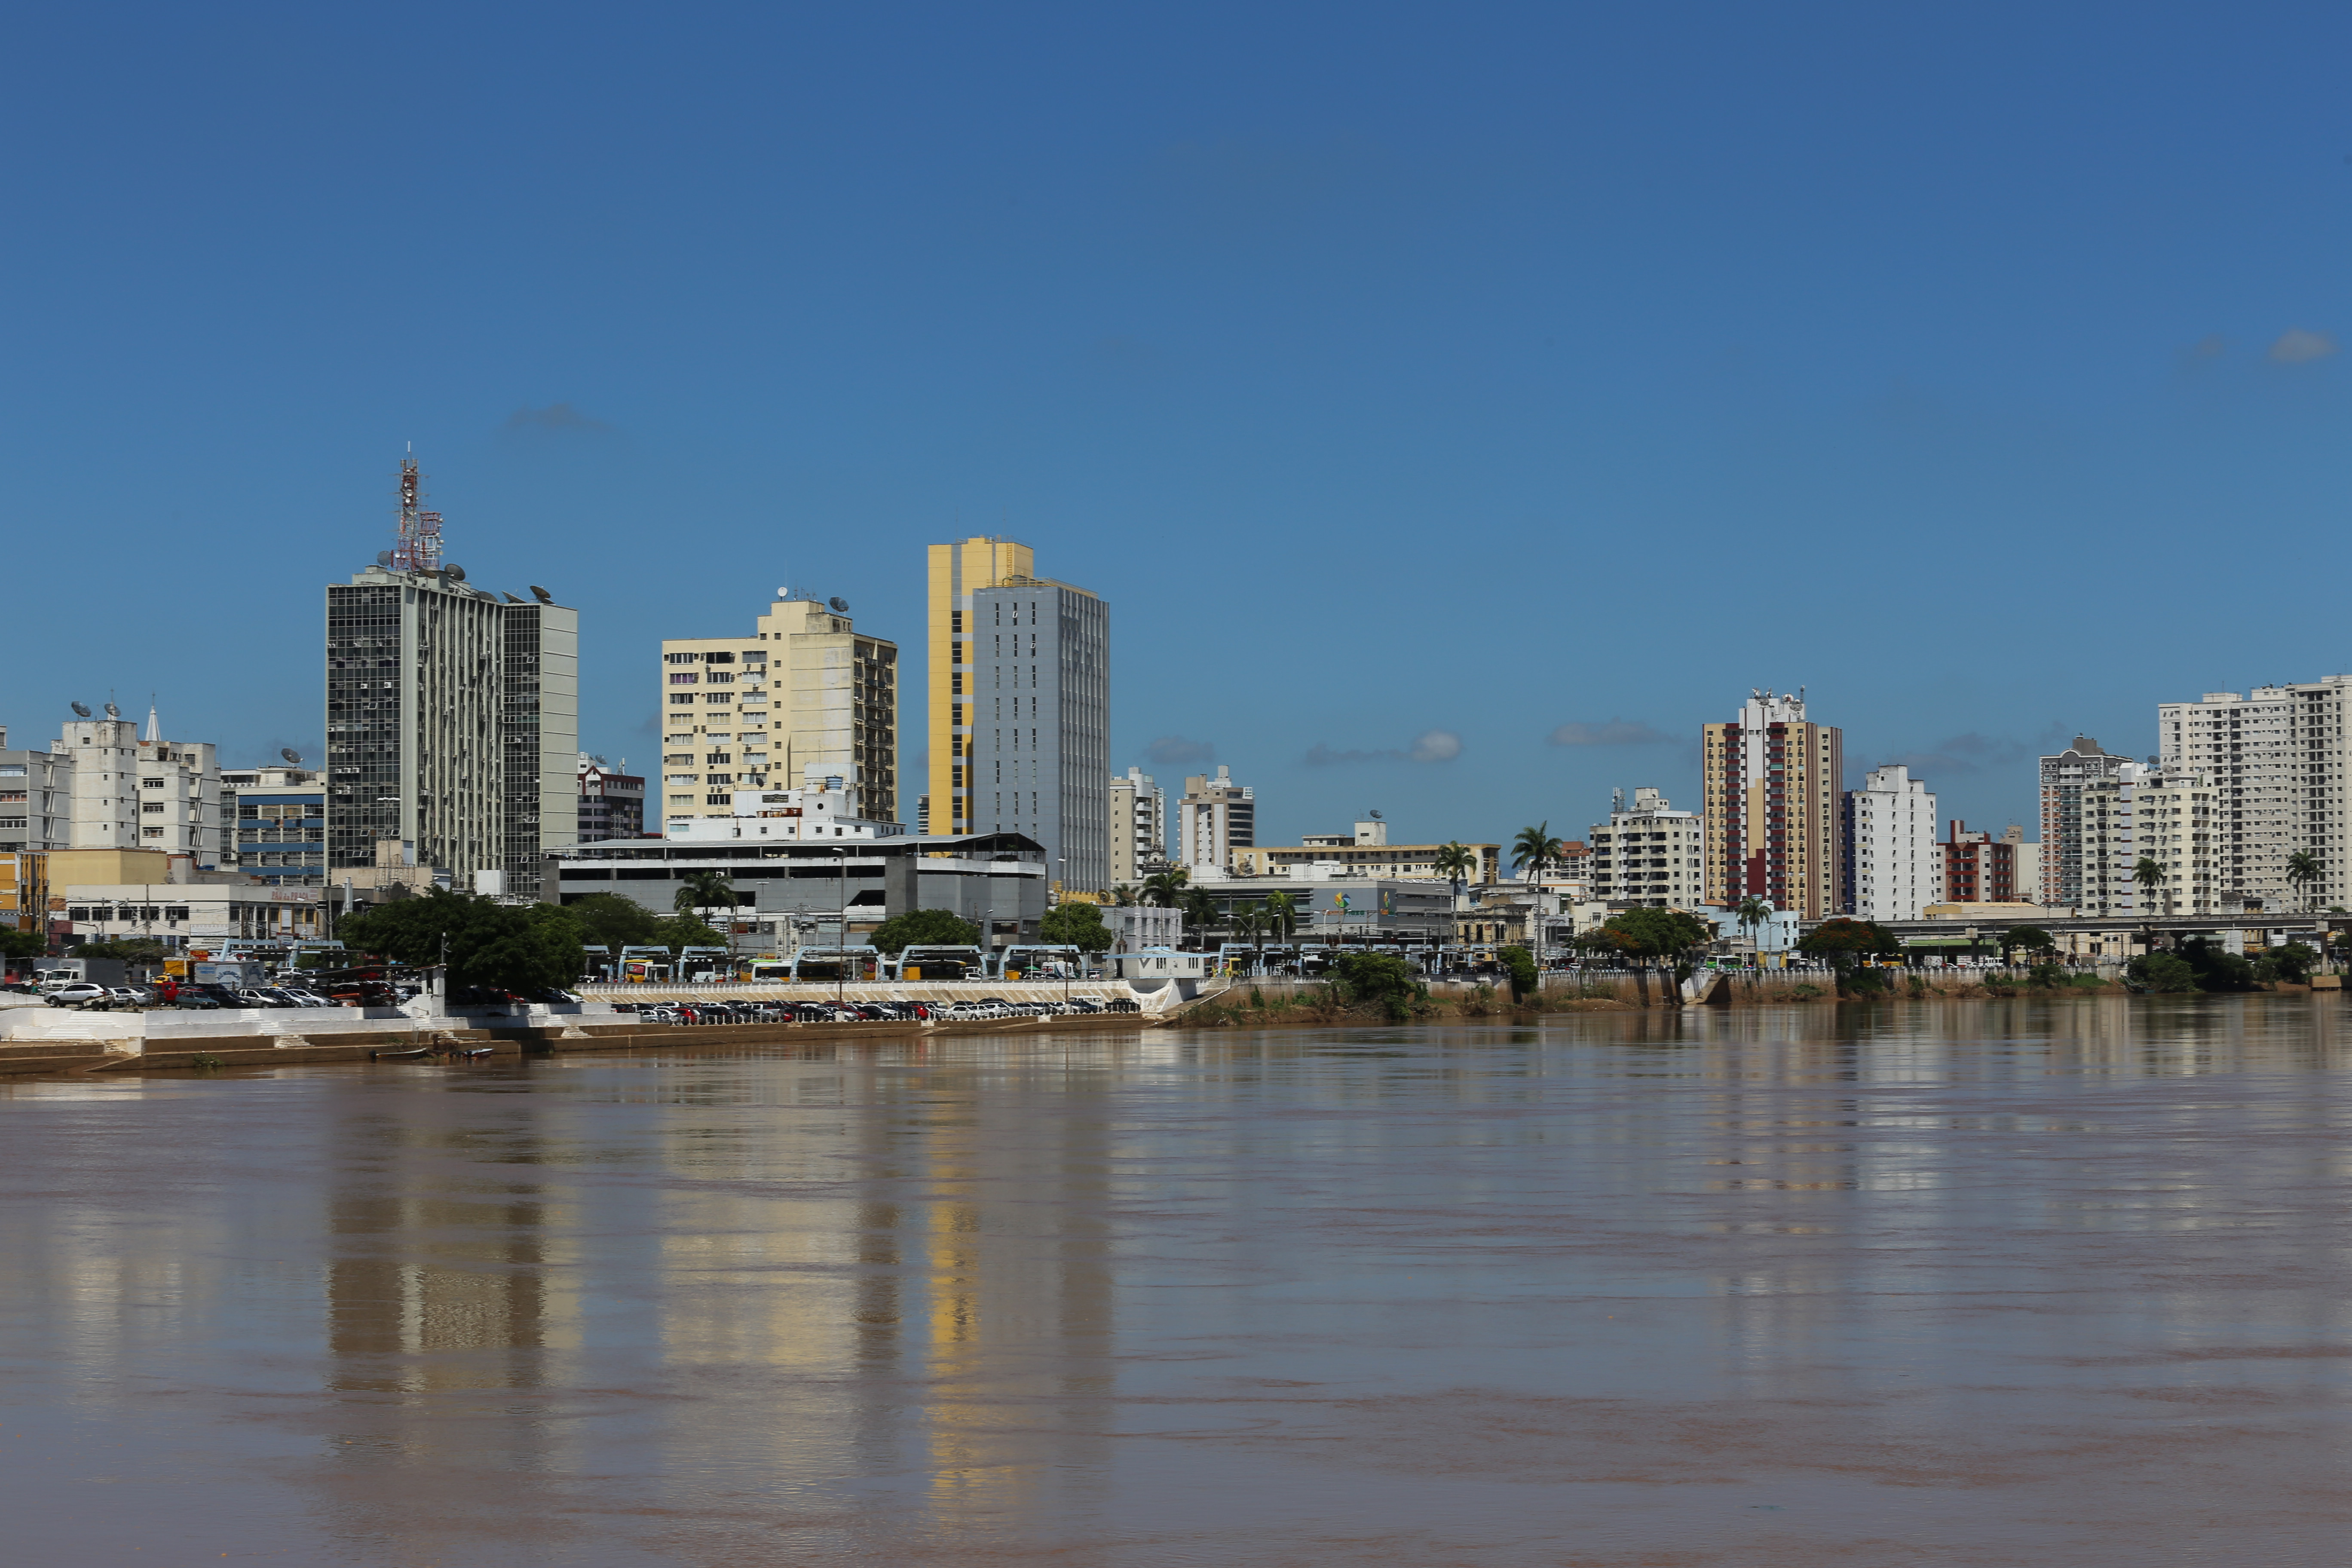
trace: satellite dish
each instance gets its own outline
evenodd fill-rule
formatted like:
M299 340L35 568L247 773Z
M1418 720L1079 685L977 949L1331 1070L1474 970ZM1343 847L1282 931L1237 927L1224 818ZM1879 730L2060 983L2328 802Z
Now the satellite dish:
M829 601L830 607L835 611L840 613L846 613L850 607L845 598L839 596L834 596Z
M443 574L448 580L463 583L466 579L466 573L462 567L454 563L443 567Z
M290 765L298 767L301 765L302 758L299 752L291 748L283 748L279 753L282 759Z
M110 720L121 719L121 711L117 704L110 701L104 705L104 712Z
M501 595L506 603L518 605L525 602L510 593L501 591Z
M543 605L552 605L554 601L551 593L541 585L529 585L530 593Z
M391 569L394 564L394 552L390 551L379 552L376 559L377 565L386 569Z
M69 706L77 715L86 719L92 716L92 710L84 703L78 701L72 701Z

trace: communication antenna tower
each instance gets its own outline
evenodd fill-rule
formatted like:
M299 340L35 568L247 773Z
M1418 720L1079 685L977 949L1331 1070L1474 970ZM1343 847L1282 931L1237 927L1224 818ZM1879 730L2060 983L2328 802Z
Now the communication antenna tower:
M421 475L413 454L403 458L400 489L401 507L397 542L385 563L394 571L431 574L440 570L442 514L421 508Z

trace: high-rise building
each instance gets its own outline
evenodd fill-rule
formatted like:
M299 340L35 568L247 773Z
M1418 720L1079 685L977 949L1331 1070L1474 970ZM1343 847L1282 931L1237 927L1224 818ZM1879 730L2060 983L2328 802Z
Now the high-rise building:
M1111 887L1137 884L1167 858L1166 846L1167 816L1165 793L1150 776L1131 766L1125 776L1109 779L1108 882Z
M220 773L213 743L167 741L152 707L145 736L110 702L104 718L68 720L49 750L73 761L71 847L81 849L153 849L189 857L194 868L217 868L234 849L225 834Z
M289 763L223 772L224 817L234 825L234 858L224 857L224 864L275 886L321 886L326 880L326 785L323 773Z
M2214 784L2191 771L2171 772L2124 759L2115 759L2116 766L2068 785L2065 855L2053 856L2045 840L2042 866L2043 884L2070 889L2065 907L2083 916L2220 913L2223 906L2221 867L2226 805ZM2151 885L2139 879L2140 862L2152 860L2163 875ZM2247 894L2232 892L2242 908Z
M1842 730L1809 721L1803 697L1756 690L1735 721L1704 726L1706 900L1729 906L1752 894L1806 920L1820 919L1834 911L1843 894Z
M1624 809L1622 790L1607 825L1595 824L1588 832L1590 894L1595 899L1646 907L1689 909L1701 901L1705 874L1702 820L1696 813L1674 810L1668 798L1654 786L1636 787L1632 809Z
M0 726L0 853L42 853L71 847L74 762L70 755L42 750L8 747L6 726Z
M2079 734L2064 752L2041 756L2039 767L2041 810L2040 902L2051 906L2079 907L2085 904L2084 822L2084 791L2091 785L2113 783L2132 758L2105 752L2094 739Z
M664 748L660 817L666 822L730 814L733 791L770 787L798 789L808 776L838 776L857 795L861 816L898 821L898 645L857 632L841 600L828 605L797 590L781 589L751 637L674 638L662 642L660 674Z
M924 831L944 837L973 831L972 786L968 776L975 663L967 625L972 615L972 595L1008 581L1032 577L1034 553L1028 546L1000 539L975 537L928 547L927 794L929 809Z
M327 591L328 862L331 869L376 867L378 840L401 840L418 864L447 869L464 888L481 871L501 871L508 895L539 898L545 852L575 842L577 834L578 613L532 586L533 602L484 592L440 560L440 516L421 507L421 477L412 458L403 464L400 542L373 564Z
M2224 904L2258 900L2267 910L2352 904L2352 839L2347 839L2347 792L2352 792L2352 731L2347 731L2347 701L2352 698L2352 675L2334 675L2316 682L2259 687L2247 693L2208 692L2198 702L2158 705L2159 754L2167 775L2196 773L2215 795L2210 844L2216 898ZM2306 850L2320 862L2320 879L2305 888L2287 876L2290 858Z
M1220 764L1214 776L1194 775L1187 778L1178 808L1179 865L1197 879L1233 869L1234 848L1255 847L1255 789L1232 782L1228 766Z
M1031 578L972 591L965 620L968 668L965 746L971 831L1021 833L1043 846L1050 876L1065 892L1104 892L1109 886L1109 804L1104 784L1109 766L1108 611L1104 602L1084 589Z
M1847 912L1869 920L1918 920L1925 906L1944 900L1946 855L1937 843L1937 799L1922 781L1912 779L1904 764L1884 766L1866 774L1863 788L1843 794L1844 872L1848 893L1841 907Z

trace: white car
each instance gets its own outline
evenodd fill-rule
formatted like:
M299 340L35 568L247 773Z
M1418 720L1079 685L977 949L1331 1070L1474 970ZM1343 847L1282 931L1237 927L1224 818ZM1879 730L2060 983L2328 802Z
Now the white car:
M105 1005L111 1000L107 987L90 982L77 981L64 983L47 992L47 1000L51 1005L65 1006Z

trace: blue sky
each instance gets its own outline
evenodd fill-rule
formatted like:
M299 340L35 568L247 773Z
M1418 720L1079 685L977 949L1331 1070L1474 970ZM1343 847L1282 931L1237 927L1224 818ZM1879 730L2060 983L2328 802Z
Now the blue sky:
M2077 731L2144 753L2157 701L2352 669L2340 610L2352 107L2339 81L2352 20L2340 7L1733 5L610 6L20 8L0 68L0 471L12 623L0 714L19 744L107 694L242 761L319 744L320 589L387 546L398 458L414 440L457 560L486 586L544 584L584 611L587 743L648 761L656 640L742 627L782 582L848 596L862 627L919 649L921 546L977 531L1033 543L1043 573L1097 589L1113 609L1115 757L1173 781L1212 757L1257 786L1271 836L1326 829L1377 805L1407 837L1503 837L1530 820L1580 831L1619 785L1654 783L1695 805L1695 733L1756 686L1804 687L1860 768L1910 759L1956 814L1991 826L2032 811L2032 755Z

